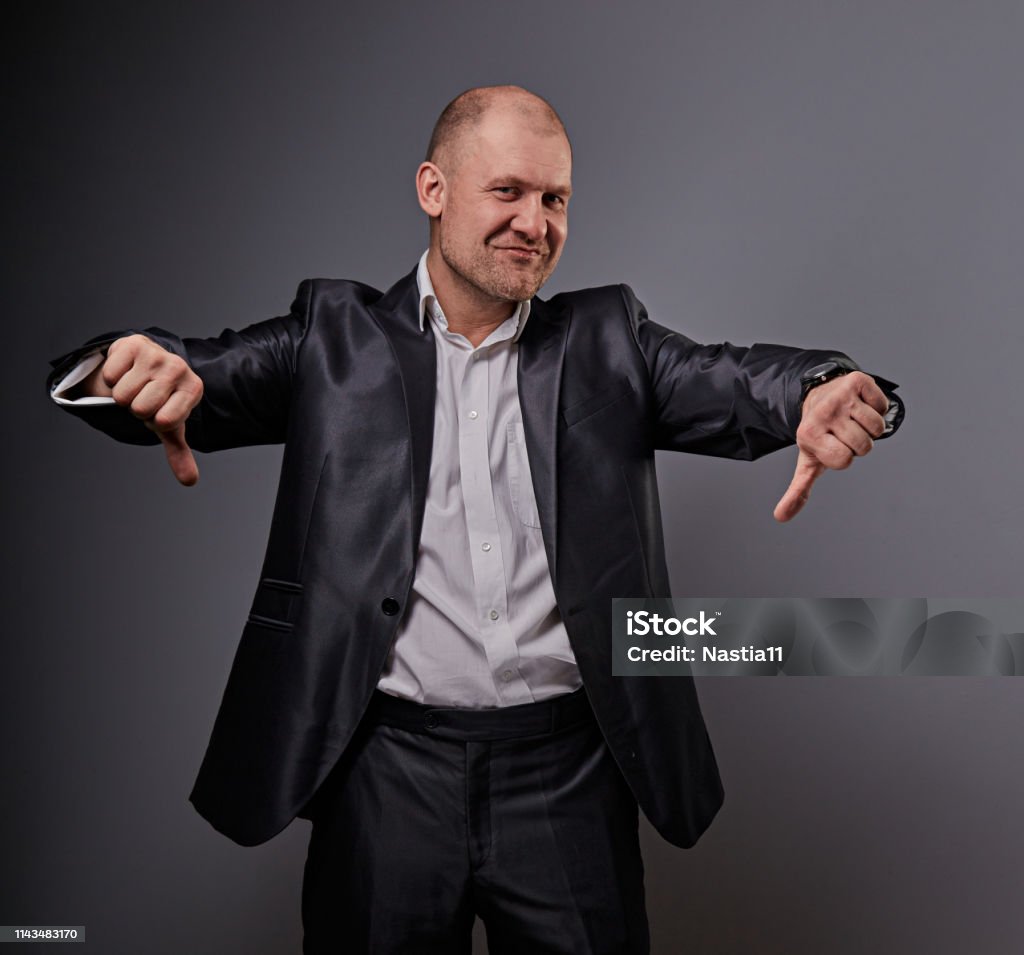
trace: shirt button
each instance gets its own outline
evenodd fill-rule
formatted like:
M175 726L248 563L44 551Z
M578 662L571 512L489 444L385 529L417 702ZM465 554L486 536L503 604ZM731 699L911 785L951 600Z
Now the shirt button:
M474 420L478 418L478 412L474 410L473 410L468 413L468 417L472 420Z
M491 544L488 542L483 542L481 545L481 549L485 552L491 551Z
M491 620L496 620L499 618L499 614L497 610L490 610L489 616Z
M507 683L512 681L514 674L511 669L507 669L502 672L502 677L503 681Z

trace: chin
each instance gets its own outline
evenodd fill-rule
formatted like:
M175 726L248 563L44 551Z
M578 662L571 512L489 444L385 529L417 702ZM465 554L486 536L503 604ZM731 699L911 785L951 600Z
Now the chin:
M509 300L520 301L528 300L533 297L543 285L548 276L546 275L541 277L516 275L509 277L508 281L503 284Z
M526 283L520 280L507 280L503 278L490 281L485 284L478 284L477 287L487 295L499 301L516 302L532 298L539 286L534 282Z
M517 302L529 300L536 294L541 286L532 284L529 286L513 290L508 297L509 300Z

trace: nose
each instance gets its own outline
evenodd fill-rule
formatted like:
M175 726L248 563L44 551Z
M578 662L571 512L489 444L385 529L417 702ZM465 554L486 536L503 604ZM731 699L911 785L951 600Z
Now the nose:
M545 237L547 222L541 196L525 195L516 205L516 213L510 225L511 229L531 241L540 241Z

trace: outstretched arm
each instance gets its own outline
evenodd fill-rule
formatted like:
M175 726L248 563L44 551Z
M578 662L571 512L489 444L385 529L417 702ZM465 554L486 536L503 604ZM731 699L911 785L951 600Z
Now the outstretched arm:
M289 315L254 324L239 331L227 330L215 338L181 338L157 328L106 334L55 360L47 383L52 395L66 410L118 440L138 444L162 443L175 476L185 485L194 484L199 475L191 449L204 451L284 441L288 420L292 385L298 353L308 325L313 282L302 282ZM97 363L92 369L83 360Z
M862 373L851 359L837 352L813 351L763 344L743 348L729 344L702 345L648 320L646 311L627 286L621 290L650 374L656 400L656 447L750 460L796 442L799 449L794 479L774 510L775 519L784 522L795 516L806 502L812 485L827 469L843 469L871 450L874 440L894 432L902 419L903 408L893 383ZM807 388L817 371L827 366L835 377Z

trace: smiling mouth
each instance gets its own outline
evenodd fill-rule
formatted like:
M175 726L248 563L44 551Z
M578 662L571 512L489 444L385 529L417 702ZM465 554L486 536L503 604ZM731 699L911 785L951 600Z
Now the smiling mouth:
M522 247L495 247L500 251L508 252L512 257L526 261L541 257L544 253L538 249L533 249Z

